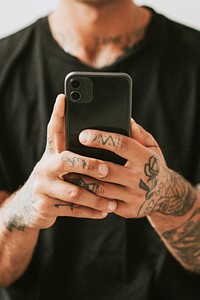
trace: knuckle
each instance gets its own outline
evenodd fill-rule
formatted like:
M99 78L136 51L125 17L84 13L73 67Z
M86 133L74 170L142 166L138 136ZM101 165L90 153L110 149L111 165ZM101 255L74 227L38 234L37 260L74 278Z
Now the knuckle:
M117 148L122 151L124 152L125 151L128 149L128 138L126 137L120 137L119 141L118 146Z
M101 196L99 197L104 197L105 193L105 191L103 185L104 184L98 184L98 189L97 187L96 195Z
M39 214L44 214L49 211L49 205L48 205L46 200L41 197L37 199L37 202L36 199L34 205L33 204L32 202L32 208L33 206L36 208L33 210Z
M96 219L98 217L99 213L99 211L91 208L88 208L86 212L88 218L92 219Z
M89 208L88 213L89 218L94 219L92 218L96 218L97 213L94 209L90 209Z
M70 200L71 202L76 203L79 199L81 196L82 192L81 188L77 187L79 186L75 186L71 189L67 190L67 200Z
M43 213L45 210L45 206L46 206L43 201L44 200L40 199L36 202L38 203L35 203L35 208L39 214Z
M104 207L105 209L105 202L101 197L97 197L96 204L96 209L99 210L100 210Z
M86 162L84 169L87 170L94 170L96 166L97 163L95 159L87 159Z

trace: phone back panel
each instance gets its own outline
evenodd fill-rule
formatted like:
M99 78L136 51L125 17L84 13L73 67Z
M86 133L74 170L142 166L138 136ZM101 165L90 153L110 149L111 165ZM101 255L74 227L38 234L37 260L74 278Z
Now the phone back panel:
M96 129L110 132L114 132L129 136L130 132L131 105L132 99L132 83L130 78L127 74L121 73L98 73L72 72L66 77L65 84L65 91L67 99L66 110L66 122L67 144L67 149L73 152L86 156L111 161L120 164L124 164L126 160L109 151L95 148L86 147L79 142L79 135L82 130L87 129ZM76 100L72 99L74 90L80 94L80 99ZM81 86L74 89L72 86L74 81L79 81Z

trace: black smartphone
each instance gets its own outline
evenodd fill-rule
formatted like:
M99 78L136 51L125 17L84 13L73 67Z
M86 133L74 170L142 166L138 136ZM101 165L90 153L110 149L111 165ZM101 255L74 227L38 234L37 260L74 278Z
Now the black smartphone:
M66 137L67 149L84 156L91 157L113 162L119 164L124 165L126 161L124 158L120 157L114 153L107 150L97 148L87 147L83 145L79 142L79 135L82 130L87 129L95 129L109 132L113 132L128 136L130 135L130 124L132 104L132 82L131 78L128 74L124 73L96 72L80 72L76 71L68 74L65 79L65 94L67 99L66 110Z

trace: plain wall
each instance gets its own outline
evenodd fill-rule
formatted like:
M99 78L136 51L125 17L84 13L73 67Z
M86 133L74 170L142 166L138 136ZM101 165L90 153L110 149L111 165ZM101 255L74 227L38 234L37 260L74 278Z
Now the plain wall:
M18 30L34 21L38 18L48 13L56 6L57 0L0 0L0 37L3 37ZM164 14L170 18L177 21L198 29L200 30L200 0L136 0L135 2L142 5L147 5Z

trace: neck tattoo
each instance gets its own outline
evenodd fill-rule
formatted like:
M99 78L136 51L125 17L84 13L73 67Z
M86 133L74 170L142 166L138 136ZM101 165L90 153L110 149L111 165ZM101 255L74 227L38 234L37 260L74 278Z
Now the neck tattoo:
M135 31L119 35L99 37L99 36L94 37L93 44L93 51L97 51L109 45L118 46L124 51L122 52L127 52L134 47L137 43L141 41L145 34L146 28L142 28L138 25L140 25L141 17L141 9L138 7L135 12L134 19L134 30ZM59 28L60 27L56 27L53 31L53 35L57 37L58 42L65 52L70 53L77 49L81 47L81 43L74 35L69 32L67 32L63 33Z

